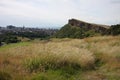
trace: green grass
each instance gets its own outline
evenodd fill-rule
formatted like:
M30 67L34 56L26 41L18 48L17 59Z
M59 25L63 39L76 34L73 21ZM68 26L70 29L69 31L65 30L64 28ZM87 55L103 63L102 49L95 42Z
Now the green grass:
M47 72L37 73L37 74L33 76L31 80L82 80L80 73L78 73L75 75L71 75L62 71L63 70L54 70L56 71L52 70L48 70Z
M1 48L0 46L0 50L6 50L7 49L16 47L21 46L28 46L32 43L30 42L21 42L17 43L13 43L5 45L4 44Z

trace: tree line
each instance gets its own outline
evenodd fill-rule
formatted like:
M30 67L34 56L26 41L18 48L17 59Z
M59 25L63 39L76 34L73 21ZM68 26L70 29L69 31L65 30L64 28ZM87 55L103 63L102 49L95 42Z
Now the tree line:
M58 29L39 29L33 28L35 29L29 28L27 28L23 30L19 30L18 28L11 26L10 26L5 29L7 30L0 30L0 34L1 32L0 37L0 45L5 44L14 43L22 41L18 38L20 37L23 38L27 38L31 40L38 38L41 39L49 39L51 35L55 33L57 30Z

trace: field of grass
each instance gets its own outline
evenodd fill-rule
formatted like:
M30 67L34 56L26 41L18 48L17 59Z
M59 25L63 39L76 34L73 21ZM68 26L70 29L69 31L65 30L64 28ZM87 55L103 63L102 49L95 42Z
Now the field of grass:
M36 40L28 42L24 42L13 44L5 45L1 47L0 48L0 80L120 80L120 36L100 36L98 37L94 37L82 39L66 39L68 38L63 39L59 39L41 40L43 41Z

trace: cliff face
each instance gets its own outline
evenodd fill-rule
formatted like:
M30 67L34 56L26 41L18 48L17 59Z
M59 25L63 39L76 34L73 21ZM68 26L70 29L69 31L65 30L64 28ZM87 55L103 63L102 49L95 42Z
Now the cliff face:
M78 27L82 28L86 30L93 30L97 32L99 32L103 34L107 33L109 28L109 26L96 24L90 23L89 23L82 21L74 19L70 19L68 23L69 25Z

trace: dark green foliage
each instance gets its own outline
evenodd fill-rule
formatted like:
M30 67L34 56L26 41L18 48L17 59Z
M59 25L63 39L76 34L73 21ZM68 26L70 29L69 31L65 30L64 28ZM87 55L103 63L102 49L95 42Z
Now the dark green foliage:
M0 41L0 47L2 44L1 39Z
M6 72L0 71L0 80L12 80L12 78L10 74Z
M55 32L59 30L57 29L48 29L40 28L42 29L36 28L29 28L21 27L16 27L11 25L7 26L7 27L2 29L0 26L0 34L1 32L0 37L1 39L1 34L3 36L7 36L5 35L9 36L13 36L25 38L24 37L26 38L33 39L39 38L42 39L48 39L55 33L57 33Z
M112 25L110 29L110 33L113 35L119 35L120 33L120 24L116 24L118 25Z
M58 38L67 38L65 37L70 38L83 38L84 36L84 31L78 27L71 26L67 24L66 26L65 24L65 26L61 28L61 30L57 32L55 36Z
M97 34L94 30L90 30L86 32L85 31L85 36L88 37L92 37L96 35Z
M69 25L68 23L67 25L66 25L59 30L56 34L55 37L60 38L80 38L81 39L87 37L91 37L95 35L97 33L95 31L91 30L86 30L83 28L78 27Z
M49 35L44 32L20 32L16 34L17 36L31 38L29 39L40 38L45 38L49 36Z
M30 39L41 38L45 38L49 37L49 35L43 31L38 32L40 31L36 32L31 32L25 31L27 32L16 32L18 33L14 32L5 32L4 35L11 36L26 37Z
M8 35L0 35L0 42L3 42L7 44L10 43L16 43L20 41L21 40L18 40L16 36Z
M36 32L29 32L25 31L27 32L16 32L18 33L14 32L6 32L0 35L0 46L2 42L7 44L10 43L16 43L20 41L20 40L17 39L17 37L26 37L30 39L40 38L41 39L47 39L45 40L49 39L50 35L49 36L46 32L42 31L38 32L40 31Z
M1 44L2 42L6 44L12 43L16 43L21 41L16 37L18 36L13 35L13 32L9 33L8 31L7 33L1 34L0 36L0 40Z
M6 36L8 37L4 38L5 43L8 43L6 44L11 43L16 43L20 41L16 38L18 37L12 36Z
M99 67L100 67L105 64L101 59L96 59L95 62L96 68Z

